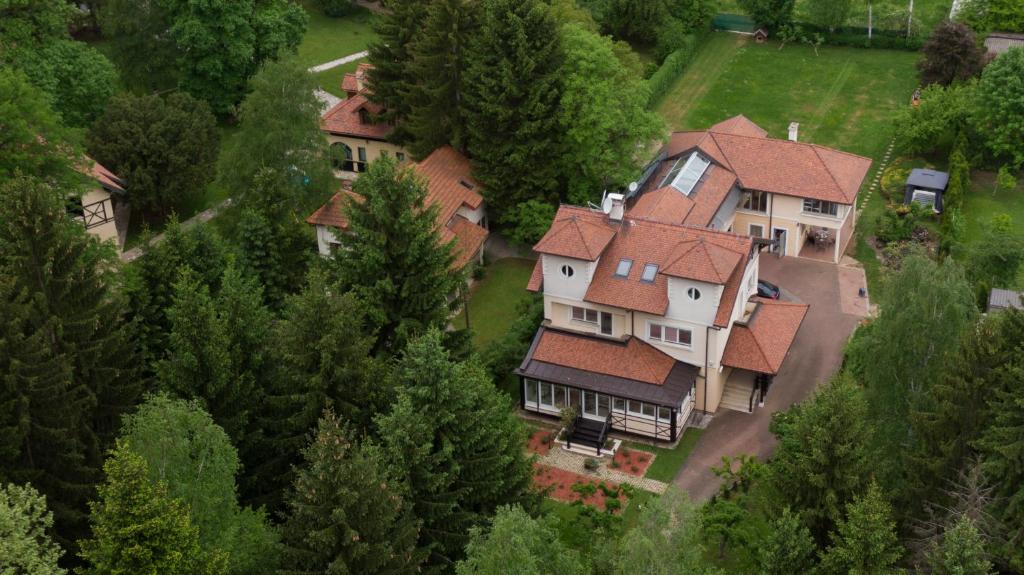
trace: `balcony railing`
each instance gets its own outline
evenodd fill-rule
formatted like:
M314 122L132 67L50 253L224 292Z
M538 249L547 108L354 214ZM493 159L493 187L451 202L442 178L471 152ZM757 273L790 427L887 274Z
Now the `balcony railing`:
M83 220L87 229L90 229L108 223L114 219L113 214L108 212L107 206L108 200L101 200L90 204L83 205L81 217Z

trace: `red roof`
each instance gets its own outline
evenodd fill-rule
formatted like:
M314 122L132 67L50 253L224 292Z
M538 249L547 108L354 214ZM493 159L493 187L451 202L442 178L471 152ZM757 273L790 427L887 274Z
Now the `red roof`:
M93 178L103 187L111 191L125 193L125 188L121 179L112 172L88 156L85 156L84 160L85 166L79 166L78 171L85 173Z
M543 282L543 270L542 259L539 258L536 262L526 288L527 290L535 293L541 290Z
M615 235L615 230L606 225L602 217L596 220L588 215L590 211L573 209L563 206L558 212L549 230L533 248L535 252L591 261L596 261Z
M364 109L371 114L379 113L380 109L378 105L368 101L364 94L357 94L340 102L328 111L321 119L321 130L332 134L385 141L393 130L392 126L384 122L376 123L363 123L359 111Z
M534 360L656 385L663 385L676 363L675 359L637 338L633 337L623 343L605 339L575 335L552 330L544 330L534 350L532 358Z
M306 222L312 225L322 225L329 226L341 229L347 229L348 225L348 221L344 210L344 206L347 201L352 200L362 203L365 199L351 190L342 190L331 197L328 201L309 216L307 217Z
M732 330L721 361L722 365L773 375L778 373L808 310L809 305L772 301L755 298L757 307L746 324L737 323Z
M483 245L489 233L485 228L471 222L462 216L456 215L442 233L442 241L447 242L455 239L453 251L455 258L454 267L460 269L473 260Z
M736 266L743 258L743 254L706 241L701 237L696 239L684 241L678 244L669 257L665 266L660 271L665 275L709 283L723 285L727 282Z
M372 64L363 62L357 65L355 73L346 73L343 77L341 85L343 91L350 97L356 94L365 94L370 93L367 84L367 73L374 68Z

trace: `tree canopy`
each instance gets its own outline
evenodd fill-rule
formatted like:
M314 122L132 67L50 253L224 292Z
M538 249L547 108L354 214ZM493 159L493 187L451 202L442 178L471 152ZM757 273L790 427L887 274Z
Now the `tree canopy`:
M62 550L51 540L48 532L52 529L53 523L52 513L47 509L45 497L41 495L30 485L0 484L0 573L22 573L26 575L63 575L67 572L57 564L62 554Z
M964 24L951 21L944 21L937 26L922 49L924 56L917 64L923 85L937 84L947 85L974 77L981 71L983 54L978 46L973 30Z
M984 69L977 87L974 114L977 129L981 134L992 153L999 157L1010 158L1016 166L1024 165L1024 49L1012 49L998 57Z

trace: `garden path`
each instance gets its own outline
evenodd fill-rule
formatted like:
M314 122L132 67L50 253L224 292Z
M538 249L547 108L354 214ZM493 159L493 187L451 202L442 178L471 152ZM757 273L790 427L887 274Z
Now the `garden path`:
M308 71L312 73L317 73L325 71L368 56L369 52L366 50L359 52L321 64L310 67Z
M231 199L229 198L219 204L213 207L203 211L184 221L180 225L182 229L187 229L199 223L206 222L212 219L223 208L230 205ZM124 251L121 255L121 260L126 263L134 260L143 255L149 246L153 246L161 242L164 238L164 233L159 233L152 237L145 246L140 246Z

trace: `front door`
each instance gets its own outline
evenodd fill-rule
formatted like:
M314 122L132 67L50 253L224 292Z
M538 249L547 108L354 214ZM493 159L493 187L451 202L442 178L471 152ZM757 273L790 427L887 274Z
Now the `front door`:
M612 335L612 315L607 312L600 312L600 330L601 334L608 335Z
M787 234L787 230L783 228L773 228L772 239L776 242L772 249L772 251L782 256L786 256Z

